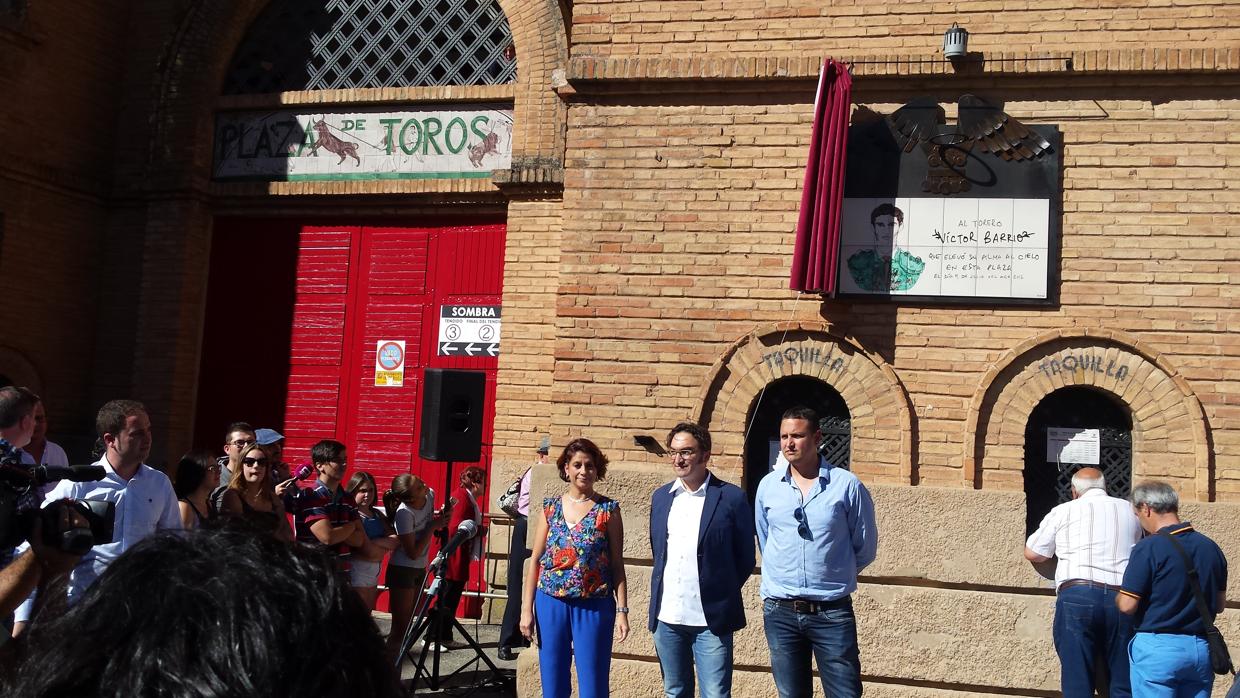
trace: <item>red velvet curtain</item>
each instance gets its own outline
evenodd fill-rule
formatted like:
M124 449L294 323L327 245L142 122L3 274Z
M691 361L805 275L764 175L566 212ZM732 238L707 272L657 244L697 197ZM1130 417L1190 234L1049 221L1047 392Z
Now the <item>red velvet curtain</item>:
M817 91L811 143L804 181L803 193L796 233L796 241L790 276L790 287L795 290L833 295L836 290L840 232L840 218L844 188L847 135L851 101L851 78L845 65L827 57L822 67Z

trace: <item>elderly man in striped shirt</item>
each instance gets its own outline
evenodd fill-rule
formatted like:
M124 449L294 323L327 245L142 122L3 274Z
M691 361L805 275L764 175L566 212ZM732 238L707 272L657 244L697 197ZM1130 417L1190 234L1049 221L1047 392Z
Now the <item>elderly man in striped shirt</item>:
M1055 577L1057 596L1053 635L1055 647L1061 663L1061 687L1065 698L1087 698L1093 696L1097 678L1096 659L1105 661L1111 689L1101 693L1112 698L1131 697L1127 648L1133 633L1131 621L1118 612L1114 602L1133 546L1142 536L1142 530L1129 502L1106 495L1104 475L1098 468L1084 467L1072 476L1072 500L1052 509L1026 542L1025 558L1036 565L1057 558Z

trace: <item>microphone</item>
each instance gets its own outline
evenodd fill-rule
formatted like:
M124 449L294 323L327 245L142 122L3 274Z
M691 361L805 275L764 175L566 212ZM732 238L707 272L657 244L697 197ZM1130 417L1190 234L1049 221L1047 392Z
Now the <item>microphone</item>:
M293 475L294 480L303 481L309 478L314 472L312 466L304 462Z
M34 468L34 480L36 484L41 485L60 480L68 480L74 482L90 482L102 480L106 477L106 471L103 466L93 465L72 465L68 466L48 465L39 465Z
M461 522L453 535L440 551L432 562L430 566L433 571L438 572L451 554L465 542L477 535L479 529L476 523L470 518Z

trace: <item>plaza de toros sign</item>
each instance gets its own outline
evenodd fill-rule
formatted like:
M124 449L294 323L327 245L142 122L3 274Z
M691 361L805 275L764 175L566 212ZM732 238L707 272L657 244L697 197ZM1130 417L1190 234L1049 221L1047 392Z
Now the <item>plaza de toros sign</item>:
M491 170L508 168L511 163L512 109L470 104L464 108L361 109L332 113L310 113L307 109L257 112L224 112L217 115L214 148L214 177L218 180L296 181L402 179L456 179L489 177Z

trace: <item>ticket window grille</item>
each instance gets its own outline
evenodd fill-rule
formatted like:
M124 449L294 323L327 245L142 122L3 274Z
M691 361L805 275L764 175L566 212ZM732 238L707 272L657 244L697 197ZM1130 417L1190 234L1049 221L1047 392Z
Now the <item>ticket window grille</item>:
M494 85L514 82L516 73L515 51L509 24L496 0L273 0L250 27L233 58L224 87L224 94L249 94L307 90L455 85Z
M1127 499L1132 485L1132 455L1131 418L1126 407L1117 400L1099 390L1087 387L1074 386L1055 391L1042 400L1031 414L1026 428L1024 477L1026 500L1026 535L1035 530L1050 509L1071 499L1071 478L1081 467L1096 467L1104 473L1107 494ZM1057 461L1047 455L1047 429L1053 427L1087 429L1097 429L1099 433L1098 464Z
M1081 467L1098 467L1105 477L1107 493L1114 497L1127 498L1132 486L1131 464L1132 448L1130 432L1114 428L1101 428L1100 433L1100 445L1099 464L1095 466L1071 463L1061 464L1056 485L1058 499L1057 503L1063 503L1071 500L1071 478Z
M782 415L788 409L799 406L809 407L818 412L823 438L819 451L831 464L846 469L850 468L851 440L851 427L849 410L841 395L830 384L808 376L792 376L773 381L758 397L750 409L745 449L745 463L744 486L752 502L755 496L759 482L770 471L779 449L779 432Z
M820 427L823 435L823 439L818 452L830 463L845 470L850 469L851 425L848 416L828 416L820 419Z

